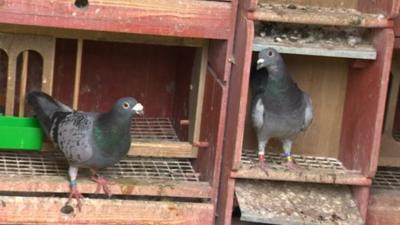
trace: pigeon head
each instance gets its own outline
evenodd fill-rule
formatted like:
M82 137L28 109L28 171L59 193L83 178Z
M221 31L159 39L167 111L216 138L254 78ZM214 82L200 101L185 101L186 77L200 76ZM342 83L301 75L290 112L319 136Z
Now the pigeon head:
M258 56L257 65L257 70L259 70L263 68L266 68L268 71L273 70L277 70L278 65L282 62L282 59L279 53L273 48L266 48L259 52Z
M136 100L135 98L129 97L125 97L118 100L113 107L112 111L122 116L123 115L130 117L136 114L137 115L143 115L144 113L143 109L143 105Z

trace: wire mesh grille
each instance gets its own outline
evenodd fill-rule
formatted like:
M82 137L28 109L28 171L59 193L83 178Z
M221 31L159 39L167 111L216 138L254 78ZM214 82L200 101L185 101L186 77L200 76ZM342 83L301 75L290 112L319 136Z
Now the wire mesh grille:
M346 173L348 172L341 162L335 158L325 157L310 156L296 155L291 155L298 166L304 169L311 170L331 170L337 173ZM281 154L272 152L266 152L265 158L267 165L275 169L287 169L283 165L286 161L285 157ZM256 150L243 149L241 161L243 166L251 166L258 163L258 154Z
M379 167L373 181L373 187L379 189L385 189L400 190L400 168L396 167Z
M177 135L169 118L165 118L141 117L137 117L133 119L131 130L132 138L137 141L149 141L156 140L179 141Z
M121 177L128 178L136 178L158 180L191 181L199 181L199 174L195 172L189 160L181 159L177 160L173 159L126 157L115 165L99 172L107 176L117 178ZM45 152L47 153L22 153L0 152L0 175L19 176L17 175L36 176L66 176L68 168L67 162L66 161L61 153Z

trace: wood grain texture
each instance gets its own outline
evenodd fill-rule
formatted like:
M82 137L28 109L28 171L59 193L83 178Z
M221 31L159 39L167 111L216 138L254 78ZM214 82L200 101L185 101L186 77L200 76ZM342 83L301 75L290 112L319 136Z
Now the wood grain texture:
M212 225L213 212L213 208L212 204L206 203L185 203L162 201L145 201L97 199L84 199L81 213L75 210L75 212L67 215L60 212L60 210L68 199L62 198L38 197L13 197L1 196L3 204L0 214L0 224L40 224L44 225L57 224L94 224L127 225L192 225Z
M34 2L27 0L3 0L0 9L0 23L45 27L60 28L100 31L144 34L168 36L195 37L221 39L227 39L231 32L230 24L225 21L231 21L232 4L228 2L205 1L189 0L182 1L176 0L129 0L110 1L98 0L90 1L89 6L83 9L79 9L74 6L71 1L56 0L58 1L48 0Z
M339 158L348 169L361 170L363 175L369 177L373 177L376 171L378 162L381 137L383 126L384 114L392 56L394 39L393 29L383 29L375 32L374 36L373 43L378 52L377 59L364 68L351 68L348 78L345 104L343 114Z
M400 1L396 0L358 0L358 9L364 12L371 13L377 13L382 14L389 18L395 18L399 13Z
M81 77L82 59L83 45L83 41L82 39L78 39L77 42L77 50L76 55L75 72L74 85L73 96L73 109L77 111L79 99L79 94Z
M348 61L343 59L301 56L283 55L285 62L292 77L302 90L309 94L312 100L314 111L314 117L310 126L303 132L298 135L294 142L292 152L296 154L331 157L338 157L340 139L341 125L345 96L347 81ZM251 124L250 113L250 103L248 104L244 142L244 148L256 149L257 145L256 134ZM270 144L276 152L283 152L280 142L271 139Z
M383 189L381 190L374 190L371 192L371 196L369 201L367 221L366 220L366 225L395 225L400 224L400 192L397 190L387 190Z
M347 10L343 12L342 10L334 10L326 8L311 7L291 9L281 5L282 4L275 4L267 7L259 6L256 11L248 13L249 19L271 22L277 22L292 23L314 25L344 26L367 27L371 28L382 27L389 27L393 26L393 22L383 17L381 18L376 15L364 14Z
M381 141L379 161L379 166L400 166L400 142L396 141L392 136L395 123L395 118L398 105L399 92L400 84L400 71L398 66L400 62L400 58L398 54L393 55L392 67L391 72L392 72L388 94L388 98L385 113L384 128Z
M295 4L312 6L329 7L340 8L338 7L345 8L356 8L358 0L258 0L259 3L270 3L291 4Z
M206 182L169 181L163 180L156 180L128 178L108 178L113 183L109 186L112 193L116 195L128 195L151 196L179 197L198 198L210 198L212 193L210 185ZM69 193L69 182L65 173L65 177L57 176L38 176L34 177L30 176L1 176L0 191L7 192L51 193ZM77 180L79 191L84 194L94 193L97 185L86 176L82 175Z
M17 59L18 55L24 51L28 50L32 50L38 52L42 56L43 60L42 90L50 94L52 93L53 77L54 56L55 52L55 38L51 37L41 36L28 35L6 34L1 34L0 39L0 48L4 50L8 55L8 73L7 77L6 100L6 115L14 115L14 106L16 86L16 71Z
M185 142L173 142L162 141L158 142L132 142L131 147L127 155L131 156L154 157L179 158L196 158L198 153L197 148L194 148L191 143ZM53 145L49 143L44 143L43 146L42 151L54 151L55 149Z
M24 117L25 107L25 99L27 83L28 69L29 51L24 51L23 53L22 64L22 68L20 81L19 96L19 105L18 116L22 117L23 115Z

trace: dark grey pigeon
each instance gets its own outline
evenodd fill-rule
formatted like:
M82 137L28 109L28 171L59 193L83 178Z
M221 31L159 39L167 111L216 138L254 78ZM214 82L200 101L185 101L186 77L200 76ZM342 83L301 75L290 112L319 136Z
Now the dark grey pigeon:
M264 168L265 154L265 148L268 142L272 138L276 138L281 140L283 145L284 153L287 159L287 165L290 170L295 168L291 155L291 150L293 141L299 132L307 128L311 123L313 116L313 111L311 99L308 95L298 88L297 84L293 81L288 72L285 64L280 54L274 48L267 48L258 53L257 70L252 72L251 77L251 82L257 82L252 84L253 93L252 100L252 117L253 127L255 128L258 140L258 151L260 167ZM264 74L264 78L260 77L260 74Z
M67 205L73 197L77 199L79 210L81 206L80 199L82 196L77 189L76 178L77 178L78 168L89 168L92 172L92 179L98 183L96 193L102 188L104 192L110 196L111 193L107 185L107 181L95 171L113 165L126 155L129 150L131 142L130 127L132 117L136 114L143 115L143 106L131 97L120 98L109 112L101 113L75 111L46 94L42 92L30 92L27 97L27 101L32 107L43 129L53 142L64 154L69 163L69 174L71 191Z

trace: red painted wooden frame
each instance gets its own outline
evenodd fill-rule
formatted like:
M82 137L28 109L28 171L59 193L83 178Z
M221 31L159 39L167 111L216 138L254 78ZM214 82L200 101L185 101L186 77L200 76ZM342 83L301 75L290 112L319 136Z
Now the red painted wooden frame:
M392 52L394 41L394 36L392 28L385 28L375 29L372 37L373 43L378 52L377 60L373 61L364 61L365 63L357 63L353 65L365 65L360 67L354 67L349 70L348 82L343 119L339 157L349 169L360 169L367 180L371 179L376 172L378 159L380 138L383 121L385 103ZM252 47L254 35L254 26L253 21L248 19L249 12L256 10L257 0L240 1L238 12L234 50L236 63L232 68L232 73L229 85L229 91L228 108L224 150L221 175L220 194L217 212L217 224L231 225L232 209L234 202L234 192L235 180L232 176L232 172L239 169L240 163L246 110ZM362 216L365 220L366 216L371 182L352 186L352 190ZM397 1L378 1L379 5L383 2L393 2L392 6L382 5L390 17L398 12ZM368 6L360 9L366 12L377 12L368 10Z
M62 28L111 32L133 33L140 34L169 36L192 37L220 39L228 39L232 31L231 22L233 8L235 4L230 2L206 1L153 0L142 0L120 1L89 1L89 5L85 8L80 9L73 5L73 1L47 0L38 1L22 0L0 0L0 24L24 25L57 28Z

